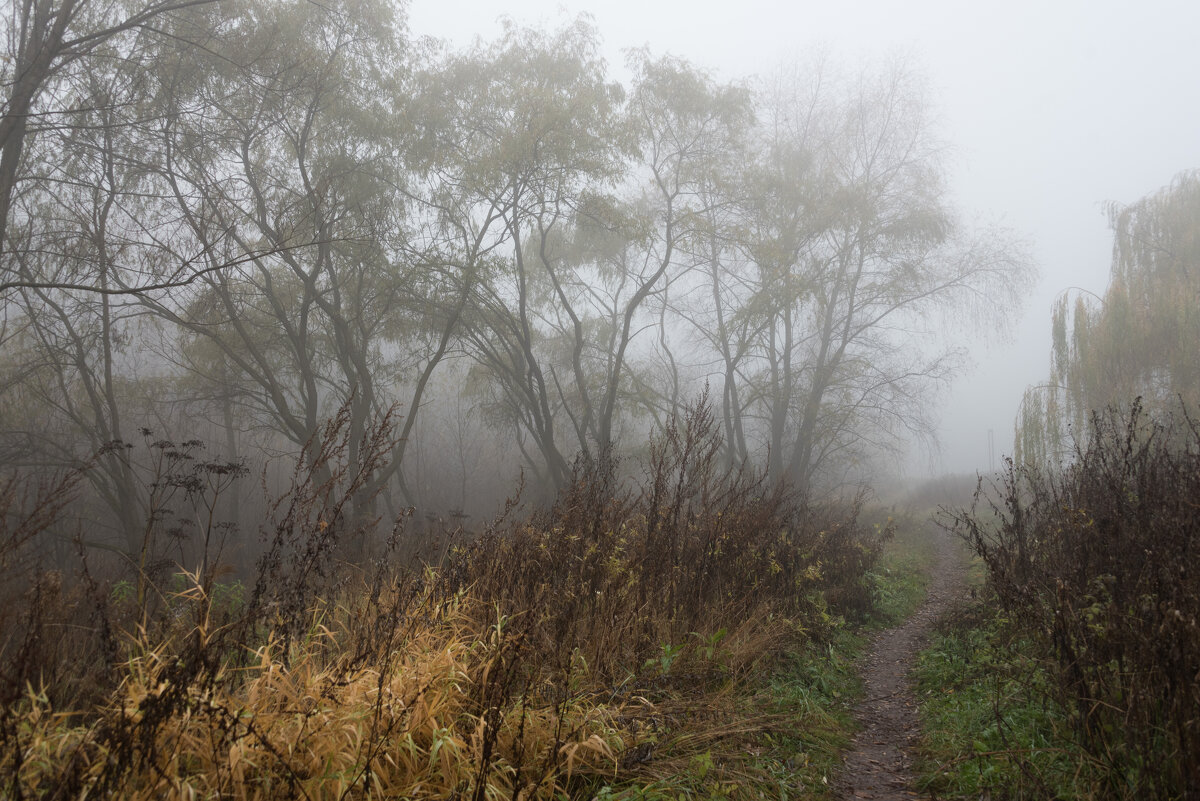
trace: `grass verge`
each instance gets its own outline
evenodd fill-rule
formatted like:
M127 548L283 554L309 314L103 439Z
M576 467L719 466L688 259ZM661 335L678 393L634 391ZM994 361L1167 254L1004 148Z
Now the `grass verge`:
M944 620L927 650L921 653L916 671L923 736L919 786L939 798L1082 799L1096 797L1096 772L1088 757L1073 741L1069 714L1053 700L1053 679L1043 662L1030 656L1032 649L991 604L979 600Z
M460 537L437 562L414 564L395 558L404 531L402 518L387 533L362 514L364 475L345 467L347 431L334 420L315 457L298 462L291 489L269 504L260 558L246 593L226 593L216 561L206 550L181 582L151 570L97 579L81 556L78 585L35 574L22 611L0 637L0 769L6 797L239 798L366 798L553 799L673 792L676 797L812 797L809 784L823 786L849 722L842 705L853 693L852 651L845 621L869 618L875 596L872 573L889 529L861 525L859 501L814 505L752 473L722 470L716 422L701 405L653 440L644 482L626 483L612 470L581 466L551 505L503 516L475 537ZM149 525L145 563L163 546ZM73 631L69 653L60 633Z
M634 758L643 760L641 765L630 765L618 782L596 782L583 797L620 801L666 801L670 799L828 799L838 759L853 733L852 704L862 691L854 664L866 640L850 626L841 625L822 643L796 641L767 667L738 685L730 685L691 700L681 696L659 701L661 727ZM671 709L680 716L672 720Z

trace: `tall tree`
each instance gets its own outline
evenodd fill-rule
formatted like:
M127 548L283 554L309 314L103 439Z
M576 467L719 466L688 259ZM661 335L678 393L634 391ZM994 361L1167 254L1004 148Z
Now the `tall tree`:
M6 343L14 362L27 370L19 390L10 384L3 392L25 394L23 409L9 419L3 435L9 458L28 467L76 465L98 453L88 479L110 512L122 546L140 547L145 494L122 449L108 445L133 438L149 410L137 377L144 352L135 343L144 326L135 307L120 295L121 288L163 275L157 264L174 261L174 254L153 234L160 225L171 225L156 208L164 187L150 183L134 155L144 148L148 131L144 116L147 71L154 33L135 26L119 32L115 30L88 45L86 69L81 53L54 69L54 92L76 98L76 104L56 111L51 125L43 113L27 131L37 134L20 147L25 181L12 199L3 259L10 285L3 301L21 325L22 336ZM61 10L86 30L91 19L85 3ZM131 425L129 419L140 413L142 420Z
M453 210L463 231L473 231L465 249L480 267L465 324L469 351L490 401L493 417L511 426L528 463L548 486L558 486L568 477L570 453L589 444L582 435L564 446L563 435L570 393L588 389L577 383L567 390L565 372L579 375L583 368L580 341L585 324L576 306L585 290L562 262L563 236L577 216L603 204L604 186L619 176L621 139L614 124L622 91L608 79L595 30L583 20L551 33L508 26L501 40L448 60L431 79L427 98L438 110L425 119L446 158L443 175L449 180L444 206ZM571 330L567 352L554 348L565 324Z
M360 467L359 443L372 422L409 391L407 422L415 418L428 377L446 351L453 319L443 314L435 268L410 234L407 147L403 83L409 66L402 21L389 3L290 3L249 4L213 47L188 54L165 54L160 78L167 108L154 158L157 175L170 186L180 224L214 268L238 253L256 254L231 268L207 270L191 291L141 296L142 304L185 332L185 340L205 340L222 358L187 362L188 370L211 370L213 382L241 384L240 404L298 447L314 436L322 419L344 403L349 409L351 469ZM366 496L396 474L403 457L404 436L399 438L389 467L373 479ZM173 113L192 106L209 110L199 117Z
M1078 437L1086 437L1092 412L1131 403L1138 397L1153 415L1181 402L1194 409L1200 398L1200 172L1190 171L1179 174L1170 185L1130 205L1109 204L1108 215L1114 238L1109 287L1101 298L1084 293L1063 293L1053 308L1051 374L1047 384L1027 389L1016 425L1015 455L1019 461L1055 465L1068 455Z
M670 415L679 412L679 367L671 347L667 319L673 287L686 285L689 274L705 265L714 234L713 220L718 219L727 200L715 189L738 164L745 152L746 139L753 122L753 97L746 87L720 83L688 62L669 57L653 58L641 50L629 56L636 80L628 108L629 128L637 143L631 175L642 178L635 190L647 234L639 243L633 293L620 311L620 335L613 343L616 357L608 373L600 441L610 442L617 390L636 375L623 376L635 335L646 329L657 329L656 345L661 364L668 367L669 378L663 411ZM655 346L642 345L645 352Z
M902 64L842 81L820 71L792 75L764 95L759 116L759 138L734 191L740 210L732 231L734 245L721 248L722 266L708 271L718 322L727 339L717 344L725 381L741 381L741 386L723 391L733 442L755 441L764 452L770 477L808 489L877 452L900 447L909 437L927 435L933 427L929 391L952 376L959 359L955 348L929 349L927 332L947 308L998 318L1015 301L1028 265L1020 247L1003 235L962 230L945 200L941 146L934 137L921 84Z

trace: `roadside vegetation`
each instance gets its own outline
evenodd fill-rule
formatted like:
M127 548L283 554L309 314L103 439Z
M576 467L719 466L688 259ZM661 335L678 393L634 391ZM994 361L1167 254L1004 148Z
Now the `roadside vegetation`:
M759 474L720 469L718 428L702 404L654 439L641 481L581 470L552 505L522 513L518 503L480 535L458 534L416 556L401 556L403 518L392 529L355 511L369 508L346 461L344 419L330 422L323 441L343 444L307 454L289 491L270 503L255 575L237 580L215 549L195 568L147 566L128 580L94 570L81 549L78 584L49 569L22 573L37 541L58 530L81 477L6 487L3 537L6 598L0 645L0 769L7 797L319 797L598 798L821 797L851 729L848 707L857 687L853 660L863 641L854 631L876 618L902 615L920 591L904 563L883 554L893 523L868 523L859 502L809 504L767 485ZM177 489L172 501L205 508L226 473L163 443L164 462L175 464L157 484ZM383 430L368 435L360 460L388 450ZM376 545L355 561L347 556L369 527ZM165 512L148 524L154 537L177 518Z
M919 670L928 757L925 766L927 787L946 797L1087 798L1192 798L1200 787L1200 584L1195 571L1200 544L1200 431L1185 413L1152 421L1136 403L1130 411L1093 417L1090 437L1063 471L1010 465L994 498L980 497L973 511L954 514L953 524L975 549L987 574L980 601L950 620L923 658Z
M1129 205L1110 204L1107 210L1114 235L1110 285L1102 295L1066 290L1053 308L1050 380L1028 389L1017 418L1013 458L995 482L985 482L968 511L962 503L944 519L977 553L976 602L945 622L918 668L925 732L925 785L943 798L1190 799L1200 797L1200 519L1200 456L1197 292L1200 288L1200 239L1195 234L1200 204L1200 174L1190 170L1167 186Z

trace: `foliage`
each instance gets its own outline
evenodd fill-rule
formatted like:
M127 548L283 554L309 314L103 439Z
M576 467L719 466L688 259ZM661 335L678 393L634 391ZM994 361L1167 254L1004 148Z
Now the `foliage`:
M1169 186L1130 205L1110 205L1109 220L1115 236L1110 284L1102 299L1079 294L1072 305L1065 291L1056 303L1053 315L1053 348L1049 383L1027 390L1016 425L1015 455L1018 461L1049 465L1062 463L1071 453L1074 440L1087 440L1086 428L1092 412L1141 397L1144 410L1156 416L1179 403L1200 404L1200 369L1195 347L1200 337L1200 175L1196 171L1179 174Z
M717 748L735 742L757 742L753 770L787 783L787 761L810 747L781 731L797 705L731 700L757 665L797 664L787 692L808 697L804 720L816 722L845 690L851 671L836 632L839 611L854 612L879 544L855 522L856 508L807 507L781 491L763 492L761 478L714 470L713 420L702 404L657 439L644 486L621 490L612 474L579 473L554 505L521 521L512 510L479 539L454 545L443 566L406 565L395 558L400 529L368 538L375 520L353 514L363 476L358 462L387 458L390 436L381 432L362 443L361 459L348 458L348 414L335 418L299 459L292 486L269 507L262 529L267 545L248 591L179 566L148 594L162 602L139 605L133 582L99 580L84 555L72 580L22 562L24 588L0 646L0 767L7 795L306 797L557 797L580 789L659 780L683 762L700 787L730 780ZM70 500L69 481L38 495L9 542L14 552L51 529L53 513ZM789 647L815 656L778 663ZM76 627L69 650L56 634L67 625Z
M999 498L982 503L984 509L956 514L953 523L987 564L989 586L1020 637L1031 643L1033 659L1048 658L1046 695L1059 701L1070 722L1072 739L1101 770L1104 797L1175 799L1200 788L1200 737L1195 710L1200 709L1200 584L1194 571L1200 538L1200 430L1187 414L1160 421L1148 420L1137 403L1128 414L1095 415L1086 446L1076 450L1074 463L1060 472L1044 472L1034 465L1009 463Z

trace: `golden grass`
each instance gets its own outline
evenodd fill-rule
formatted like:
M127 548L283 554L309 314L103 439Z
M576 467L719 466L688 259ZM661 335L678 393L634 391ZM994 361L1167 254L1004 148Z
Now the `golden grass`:
M574 775L613 772L624 741L613 722L614 708L596 703L584 692L555 703L539 702L534 692L491 708L483 705L513 643L502 621L480 630L481 609L466 595L449 604L425 605L421 623L382 660L350 669L343 659L325 657L346 633L343 621L314 627L312 636L284 653L274 637L257 647L243 666L219 668L211 682L189 684L181 710L153 727L151 738L137 740L133 757L137 767L119 789L122 797L156 799L305 797L446 798L482 786L482 798L510 798L518 782L525 798L554 798ZM24 753L18 779L22 792L33 794L52 783L66 761L80 766L85 787L97 778L110 760L127 757L113 752L114 730L142 731L156 700L169 692L173 640L153 645L142 635L131 641L119 694L86 725L73 724L69 715L51 712L49 702L32 688L24 701L21 720ZM0 763L0 773L11 764L7 756Z
M356 642L378 617L401 606L379 599L367 605L362 591L312 609L307 635L286 648L273 632L237 659L226 658L205 681L189 673L173 687L181 652L221 633L208 617L203 591L196 585L174 597L200 620L153 639L143 628L126 638L119 689L110 703L90 712L85 723L79 715L56 711L44 694L30 688L17 711L22 757L13 785L30 796L55 787L65 764L78 779L77 798L102 793L132 799L413 798L505 798L554 799L584 784L639 776L652 778L678 770L678 763L723 741L737 741L777 723L775 716L742 715L731 700L735 684L784 643L803 635L794 624L765 608L747 618L715 646L695 636L668 671L650 666L625 687L612 687L592 671L578 648L564 671L556 672L521 652L528 627L463 592L436 601L431 590L404 607L406 619L386 653L355 661ZM666 758L648 763L627 758L644 743L653 743ZM103 783L107 766L132 763L115 785ZM175 690L183 697L165 716L156 710ZM0 774L12 771L12 754L0 755Z

